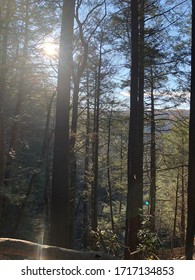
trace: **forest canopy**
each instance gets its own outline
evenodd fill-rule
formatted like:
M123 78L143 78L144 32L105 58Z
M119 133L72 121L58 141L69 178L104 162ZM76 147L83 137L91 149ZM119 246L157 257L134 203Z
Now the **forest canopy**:
M124 0L66 0L62 1L0 0L0 237L26 240L43 245L48 245L83 251L101 252L105 256L123 259L174 258L173 250L177 247L182 248L182 256L186 247L186 259L192 259L195 230L195 168L194 160L195 156L194 87L194 1L184 0Z

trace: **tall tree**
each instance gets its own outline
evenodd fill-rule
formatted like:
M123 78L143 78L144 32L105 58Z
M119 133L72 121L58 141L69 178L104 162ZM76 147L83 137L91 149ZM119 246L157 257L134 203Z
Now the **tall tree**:
M126 224L125 247L126 247L125 254L125 259L131 258L130 252L131 253L137 250L138 240L137 234L140 227L140 210L143 206L143 202L142 198L143 194L143 187L140 183L140 175L139 171L140 165L139 158L140 160L140 137L141 133L139 129L140 120L139 115L140 110L139 103L140 98L139 95L139 4L137 0L132 0L130 10L131 8L131 82L130 97L131 95L130 104L130 119L129 132L128 155L128 188L127 201L126 220Z
M194 158L195 150L195 0L192 0L192 36L191 59L191 90L190 113L189 136L189 161L188 194L188 216L187 221L186 244L186 252L185 252L187 260L191 260L193 257L193 243L195 232L195 156Z
M53 162L52 185L51 208L51 225L50 240L51 244L63 247L71 247L70 227L72 221L70 220L69 197L69 117L70 95L70 91L72 67L72 43L73 37L74 11L75 1L69 0L63 0L62 16L62 20L59 55L58 72L57 98L56 105L56 119L55 132L54 147Z
M90 236L89 231L90 225L89 212L90 196L89 194L90 190L89 186L90 186L89 172L90 160L89 161L90 153L90 141L89 137L90 133L90 104L89 100L90 96L89 85L89 71L86 71L86 80L87 86L86 84L87 96L87 106L86 111L87 109L86 116L87 114L86 121L86 131L85 150L85 157L84 176L83 195L83 241L84 249L88 249L87 248L89 244Z
M6 10L6 14L5 19L1 18L1 25L0 34L2 37L2 45L0 62L2 66L1 65L0 74L0 218L1 220L3 197L2 197L4 182L4 101L6 85L6 68L7 58L8 48L7 50L8 44L8 28L10 23L11 5L11 1L7 2Z
M93 133L94 133L93 154L93 168L94 178L92 192L92 230L96 232L97 232L98 222L98 217L97 219L98 211L98 194L99 174L99 134L100 108L100 104L101 84L101 79L102 59L102 52L103 34L101 34L99 50L99 56L97 68L96 73L95 95L94 108L94 129Z
M154 95L154 90L153 73L152 74L153 70L151 65L151 153L150 160L151 158L150 165L150 170L151 174L150 183L150 206L151 224L151 228L154 232L155 228L155 218L156 198L156 131L155 114Z
M110 212L111 226L113 233L114 231L114 218L113 214L112 195L112 183L111 176L110 159L110 153L111 135L111 127L113 111L113 105L114 101L113 99L111 110L108 119L108 136L107 153L107 172L108 186L109 200L110 208Z
M88 55L90 42L96 31L105 17L106 15L106 10L100 19L94 17L94 14L100 13L102 5L105 5L105 1L95 1L95 4L91 2L92 6L89 11L85 16L85 18L81 21L80 17L83 17L79 13L79 11L85 9L88 3L82 3L85 2L81 0L77 2L75 10L75 19L78 26L78 32L77 36L79 37L80 45L78 50L78 41L76 41L76 52L78 52L75 56L73 63L74 64L73 71L73 83L74 87L73 91L72 110L71 130L70 141L70 193L71 197L70 198L70 202L71 216L74 217L75 203L75 195L77 187L77 162L75 149L77 134L78 116L79 111L78 109L79 103L79 99L80 85L83 74L87 65ZM91 18L95 19L89 31L86 22L88 22ZM73 239L74 233L74 223L70 230L71 230L70 234Z

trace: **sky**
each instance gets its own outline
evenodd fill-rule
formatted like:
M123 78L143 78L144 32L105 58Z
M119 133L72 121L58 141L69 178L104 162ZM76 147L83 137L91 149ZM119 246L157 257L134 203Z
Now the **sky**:
M160 0L161 5L162 9L162 14L158 17L154 17L158 25L161 20L162 29L165 28L165 35L171 42L162 42L161 47L164 43L167 48L170 47L170 51L172 46L171 40L175 38L179 39L184 32L182 31L186 28L185 24L186 20L189 16L191 5L190 6L191 1L187 0L175 0L177 1ZM129 88L123 88L121 85L124 80L130 78L129 70L125 66L125 56L121 54L117 55L114 51L110 56L112 60L114 67L116 67L118 72L113 76L113 80L115 84L115 94L121 102L127 103L130 98ZM48 62L52 68L56 62L56 57L58 54L58 45L52 34L43 40L41 50L45 58ZM170 74L168 77L168 81L165 86L171 91L173 89L172 93L172 97L177 98L182 91L179 87L178 81L174 75ZM177 108L185 109L189 109L189 93L185 92L188 97L185 103L183 97L182 102ZM179 70L183 71L187 71L191 70L181 63ZM159 99L161 99L161 95L163 96L165 91L168 91L162 89L160 93L155 92ZM150 20L147 19L146 27L154 23L154 19ZM109 12L113 12L113 6L107 7ZM181 40L186 39L188 35L185 33L181 39ZM171 106L172 102L168 101L166 105L167 107ZM146 92L146 98L150 95ZM172 2L171 6L167 5ZM157 104L156 104L156 106L162 106ZM158 36L155 37L159 40ZM181 75L180 79L183 77ZM175 6L175 8L171 7Z

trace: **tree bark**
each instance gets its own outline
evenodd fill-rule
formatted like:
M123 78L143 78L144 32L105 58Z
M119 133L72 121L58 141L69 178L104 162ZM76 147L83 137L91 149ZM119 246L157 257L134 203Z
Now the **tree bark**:
M63 3L62 25L61 30L60 45L58 69L57 101L56 102L56 115L55 136L54 141L53 162L52 183L51 206L51 220L50 243L53 245L69 248L72 246L71 241L70 231L73 221L70 216L69 197L69 166L69 118L70 96L70 90L72 67L72 45L73 35L74 11L75 1L69 0L64 0Z
M78 11L80 7L81 2L77 6L75 16L79 29L79 38L81 42L83 50L83 53L78 63L78 69L74 72L73 70L73 83L74 87L73 94L72 115L71 129L70 142L70 211L71 211L70 215L74 220L75 204L75 200L77 185L77 161L75 151L76 137L77 133L78 111L79 96L80 86L80 82L85 69L87 64L88 54L88 42L85 40L83 32L83 26L79 19L79 16ZM73 245L74 231L74 225L73 223L70 229L70 236L72 236L72 243Z
M118 259L114 257L106 254L102 252L91 252L93 251L85 252L79 251L52 246L44 245L24 240L16 239L4 238L0 238L0 254L7 255L13 255L22 256L28 258L40 260L40 259L45 260L107 260Z
M94 154L93 159L94 159L93 163L93 167L94 179L92 193L92 230L96 232L97 230L98 225L97 214L98 216L97 201L98 184L99 168L99 126L100 106L100 101L101 81L101 77L102 57L102 37L101 39L99 52L99 56L98 67L96 77L95 97L94 114L94 148L93 152Z
M90 142L89 140L90 128L90 115L89 88L89 74L87 70L87 75L86 79L87 83L87 102L86 131L85 151L85 172L84 177L83 196L83 232L84 230L83 237L83 243L84 249L87 249L88 246L90 242L89 243L90 238L89 227L90 229L89 212L89 193L90 191L89 186L90 182L89 177L89 162L90 150L89 146Z
M175 238L176 236L176 232L177 220L178 204L178 199L179 183L179 171L177 177L176 189L175 204L174 218L173 231L171 243L171 252L173 252Z
M150 182L150 207L151 223L151 227L152 231L155 231L155 220L156 200L156 128L155 117L154 98L154 89L153 80L152 65L151 67L151 153L150 170L151 175Z
M138 5L139 13L139 42L138 49L139 53L138 57L139 59L138 68L139 66L138 73L138 105L138 157L137 162L138 160L138 166L137 177L139 189L138 203L141 211L141 210L143 206L143 165L144 143L144 136L143 138L144 130L144 72L145 58L144 49L145 43L144 32L145 24L144 26L145 10L145 0L140 0Z
M184 247L185 243L185 223L186 225L185 220L185 186L184 169L185 171L184 167L184 163L183 166L180 168L182 169L181 172L181 219L180 226L181 224L180 229L180 246L183 247ZM184 156L184 149L182 155Z
M4 103L6 84L6 71L7 55L8 35L8 30L10 18L11 6L11 1L8 1L6 13L6 15L4 27L4 33L2 28L2 35L1 33L3 40L2 45L1 60L2 68L0 72L0 225L1 223L2 214L3 208L3 198L4 178Z
M140 210L139 200L140 195L141 195L139 187L140 187L138 177L138 159L139 155L138 146L139 141L138 116L138 102L139 98L138 93L139 92L138 87L139 62L138 53L138 40L139 36L138 21L138 1L132 0L131 3L131 61L131 79L130 102L130 119L129 132L128 155L128 184L127 203L126 218L125 241L125 259L131 258L131 253L137 250L138 240L137 236L140 225L139 208Z
M188 260L192 260L193 256L193 243L195 232L195 156L194 158L195 152L195 0L192 0L192 37L191 60L191 92L190 109L190 113L189 136L189 161L188 194L188 202L187 211L188 215L187 220L186 245L186 249L185 253L187 261Z
M110 151L111 135L111 130L112 114L112 108L111 110L108 122L108 136L107 153L107 173L108 187L110 210L111 226L113 233L114 231L114 217L113 213L112 198L112 185L111 178L110 161Z

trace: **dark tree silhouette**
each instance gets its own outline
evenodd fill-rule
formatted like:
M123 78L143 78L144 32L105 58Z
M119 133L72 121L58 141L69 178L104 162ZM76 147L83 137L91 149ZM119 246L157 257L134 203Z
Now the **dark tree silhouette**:
M195 155L195 100L195 1L193 0L192 1L192 37L191 60L191 93L190 110L190 114L189 137L189 161L188 194L188 214L187 223L186 244L186 259L190 261L193 257L193 241L195 233Z
M6 15L6 22L4 25L4 31L2 35L2 50L0 60L0 62L5 68L0 69L0 221L1 219L2 212L3 204L2 206L3 200L3 196L2 196L4 184L4 103L6 84L6 74L7 70L6 67L7 59L7 55L8 49L7 51L8 39L8 34L10 7L10 3L8 0Z
M140 218L140 209L143 205L143 170L142 172L143 164L143 157L142 159L143 151L143 139L140 138L143 137L143 131L141 131L141 127L143 130L143 99L141 87L143 70L140 64L141 62L140 56L141 52L139 48L139 42L140 38L139 33L139 5L138 1L131 1L131 49L131 85L130 94L131 98L130 102L130 121L129 132L128 155L128 189L127 200L126 223L126 227L125 244L126 248L125 253L125 258L128 259L137 256L129 254L137 250L138 242L137 234L140 228L141 223Z
M55 245L70 248L71 244L70 228L71 224L69 204L69 117L70 95L70 88L72 68L72 45L73 35L74 13L74 1L70 0L64 0L63 5L62 24L61 31L60 46L58 70L57 100L56 107L56 121L55 132L54 149L52 183L51 208L51 224L50 241L52 245Z

